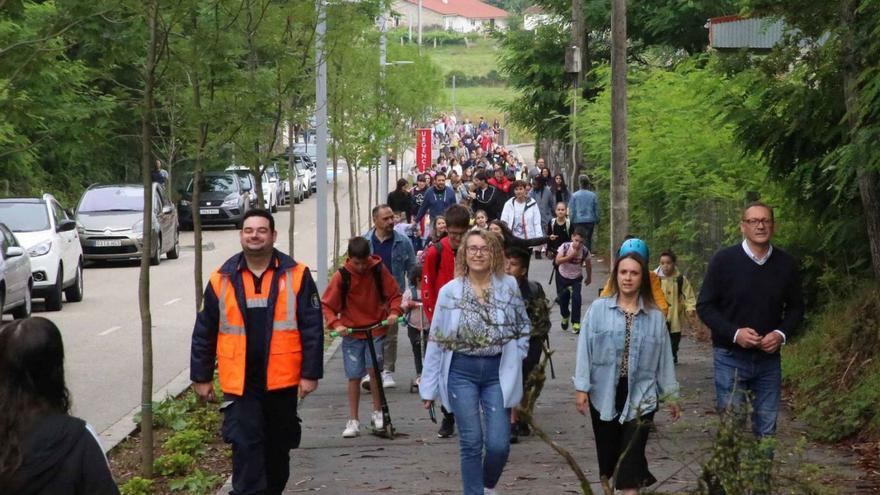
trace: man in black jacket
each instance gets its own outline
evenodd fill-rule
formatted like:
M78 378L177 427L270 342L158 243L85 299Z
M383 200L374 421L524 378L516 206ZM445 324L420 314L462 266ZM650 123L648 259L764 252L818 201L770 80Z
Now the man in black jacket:
M488 176L485 171L480 171L474 176L473 181L477 187L475 192L469 193L473 201L472 207L473 211L484 210L487 214L489 221L499 219L506 197L493 186L488 183Z
M204 302L193 329L190 372L194 391L204 399L214 399L213 380L216 359L220 385L224 394L221 409L224 413L223 438L233 449L233 494L282 494L289 476L289 450L299 446L301 430L297 413L297 401L316 389L323 374L323 320L318 292L308 268L273 247L277 236L273 218L266 210L252 209L245 214L240 237L242 251L228 260L212 274L205 290Z
M803 319L804 303L797 260L770 243L775 228L773 208L761 203L752 203L743 210L740 226L744 239L742 243L723 249L715 254L709 264L697 304L698 315L711 329L713 343L716 404L719 411L741 409L749 400L752 408L752 431L758 437L775 435L781 388L781 366L780 349L796 332Z

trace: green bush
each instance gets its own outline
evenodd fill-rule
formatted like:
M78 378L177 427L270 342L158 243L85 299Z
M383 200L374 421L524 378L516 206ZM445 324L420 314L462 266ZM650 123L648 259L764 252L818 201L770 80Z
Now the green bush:
M222 423L222 416L220 412L213 408L209 407L197 407L189 414L188 423L188 428L206 432L210 434L215 434L219 429Z
M189 494L198 495L213 493L223 480L220 476L206 473L200 469L196 469L192 474L184 478L179 478L169 481L169 488L173 491L185 491Z
M153 492L153 480L141 478L136 476L130 479L119 487L121 495L151 495Z
M187 414L190 407L186 400L179 400L170 396L160 402L152 402L153 416L153 425L157 428L169 428L178 431L187 428ZM134 422L140 424L142 415L139 411L134 418Z
M783 377L792 392L795 403L794 412L810 426L810 433L814 438L825 441L836 441L857 434L880 435L880 360L875 358L880 352L880 289L873 284L859 287L848 297L841 297L830 302L822 313L815 318L803 338L788 346L783 354Z
M195 456L203 453L205 444L210 440L210 435L207 431L192 429L187 429L176 432L163 443L163 448L172 453L181 453Z
M178 476L187 474L195 464L195 460L193 456L189 454L176 452L178 453L171 453L161 456L154 460L154 469L160 476Z

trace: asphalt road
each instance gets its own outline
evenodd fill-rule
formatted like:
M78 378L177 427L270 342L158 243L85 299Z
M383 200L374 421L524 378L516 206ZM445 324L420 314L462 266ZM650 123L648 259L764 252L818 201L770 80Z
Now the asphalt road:
M34 303L34 315L47 317L55 322L63 332L66 355L66 376L73 403L73 413L88 422L101 433L139 406L142 377L141 338L138 298L139 264L135 261L92 265L84 271L85 297L81 303L65 304L61 312L45 312L41 300ZM154 393L160 390L189 366L190 337L195 316L194 245L192 232L181 232L181 257L176 260L163 259L159 266L151 268L151 307L153 322L154 372ZM295 258L315 270L316 262L318 204L316 194L295 207ZM240 250L237 231L231 226L205 230L204 237L203 275L206 282L210 273L231 255ZM349 219L347 177L341 176L339 184L340 219L342 247L349 235ZM285 207L275 215L279 249L289 253L287 237L290 211ZM366 176L360 180L362 228L366 226ZM328 193L326 212L332 222L332 188ZM329 245L332 249L332 225L328 229Z

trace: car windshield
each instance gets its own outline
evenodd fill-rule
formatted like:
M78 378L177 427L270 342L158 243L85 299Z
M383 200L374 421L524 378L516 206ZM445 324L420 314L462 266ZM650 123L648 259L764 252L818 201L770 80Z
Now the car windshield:
M115 211L143 211L143 207L144 197L143 188L126 186L127 187L104 187L87 190L84 194L80 202L77 212L81 213Z
M15 232L33 232L47 230L50 228L48 212L46 205L42 203L0 203L0 223L6 224L8 228Z
M235 185L234 178L229 175L223 175L221 176L204 176L201 181L200 189L204 192L224 192L226 193L235 192ZM192 192L193 186L193 182L191 179L186 192Z

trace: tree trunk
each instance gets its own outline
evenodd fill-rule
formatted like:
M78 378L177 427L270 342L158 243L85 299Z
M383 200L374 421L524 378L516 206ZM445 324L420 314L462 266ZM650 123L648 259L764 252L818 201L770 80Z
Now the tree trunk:
M583 2L582 0L572 0L572 25L571 42L573 46L577 46L579 50L581 61L581 70L575 74L572 84L573 84L571 108L571 148L572 180L574 180L583 168L583 156L576 132L576 121L578 100L581 96L580 91L583 85L584 72L588 69L583 63L586 45L586 33Z
M333 189L332 193L333 197L334 215L334 220L333 224L334 228L333 235L333 247L332 266L334 270L338 267L338 261L340 250L340 222L338 194L338 180L337 155L335 141L332 146L333 166Z
M356 236L360 234L360 217L361 211L360 207L359 182L358 172L359 166L359 162L355 161L353 166L354 174L354 195L353 199L354 203L354 208L353 213L355 216L355 230L352 234L352 237Z
M842 22L847 27L843 30L846 34L844 38L844 96L851 142L855 140L859 128L858 109L859 99L858 75L861 71L859 65L858 48L853 38L853 31L858 20L857 15L858 2L851 0L842 1ZM874 278L880 281L880 175L875 171L866 169L863 162L857 168L857 182L865 218Z
M612 82L612 106L611 195L611 242L610 253L614 253L616 249L622 242L628 231L628 187L627 164L627 88L626 84L627 62L626 0L612 0L612 52L611 56Z
M355 201L355 174L356 168L352 166L348 159L346 159L346 163L348 174L348 181L349 211L350 211L349 215L350 237L353 237L357 235L357 231L356 224L358 220Z
M368 165L368 200L367 204L368 206L366 214L367 218L367 225L371 224L370 223L369 218L369 207L372 205L378 203L373 203L373 194L374 190L373 185L373 179L372 166ZM378 191L376 188L376 192L378 196Z
M294 149L295 131L292 125L288 125L289 161L289 167L288 180L290 192L289 205L288 252L291 257L294 257L295 218L295 202L293 198L295 195L294 180L295 176L294 159ZM317 206L320 210L321 205Z
M154 240L152 229L153 205L151 171L152 165L152 137L151 126L154 103L154 93L155 75L158 53L158 20L159 0L152 0L145 3L146 10L145 14L149 38L143 76L144 87L141 112L141 168L144 191L143 246L140 264L139 287L139 306L141 321L142 367L141 408L141 475L149 480L153 475L153 417L152 404L153 370L152 327L150 304L150 259Z

